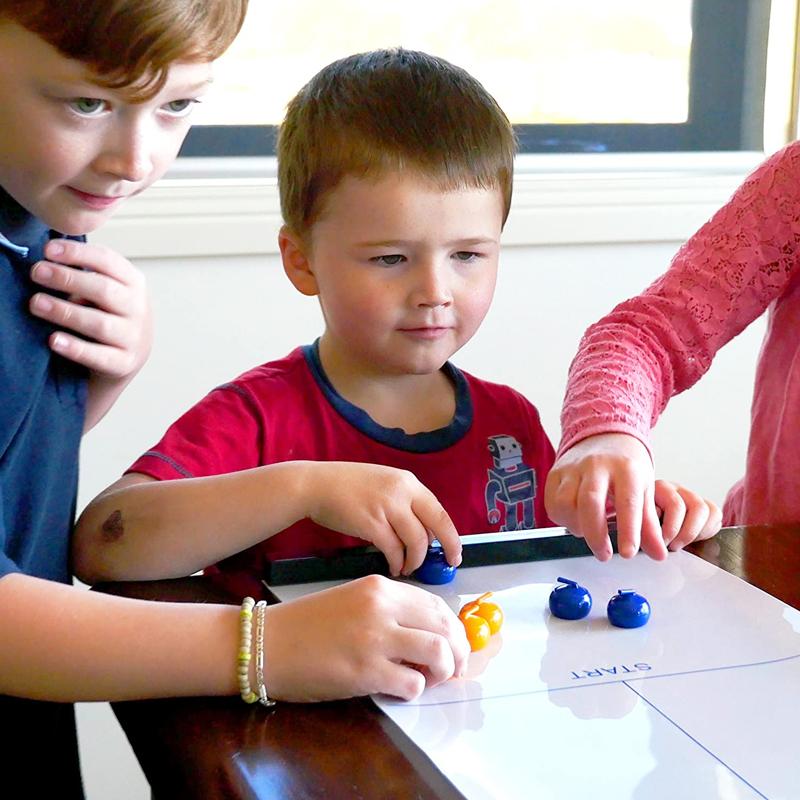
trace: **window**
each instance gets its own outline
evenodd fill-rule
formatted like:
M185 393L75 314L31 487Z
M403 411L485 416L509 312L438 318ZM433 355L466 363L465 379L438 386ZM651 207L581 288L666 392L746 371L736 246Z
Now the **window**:
M372 0L295 0L291 4L252 0L244 31L217 65L214 88L199 114L181 153L186 156L231 155L268 155L274 152L275 133L286 103L316 71L331 61L357 51L400 45L437 54L469 70L494 95L517 128L522 152L593 152L749 150L761 149L769 0L558 0L405 0L401 3L376 3Z

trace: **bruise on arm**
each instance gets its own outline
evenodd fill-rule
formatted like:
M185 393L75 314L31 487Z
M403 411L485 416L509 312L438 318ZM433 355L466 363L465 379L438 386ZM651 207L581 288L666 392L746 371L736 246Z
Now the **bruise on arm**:
M119 540L124 534L124 526L121 510L114 510L102 524L101 529L102 539L106 542L114 542Z

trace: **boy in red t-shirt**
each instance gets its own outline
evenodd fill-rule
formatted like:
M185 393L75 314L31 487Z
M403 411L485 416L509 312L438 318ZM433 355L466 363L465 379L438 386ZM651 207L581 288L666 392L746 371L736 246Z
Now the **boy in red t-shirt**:
M79 524L75 546L93 579L128 579L170 562L173 575L209 568L241 594L258 592L265 558L311 555L370 541L386 555L393 574L408 574L421 564L431 537L439 539L450 563L459 563L460 534L548 525L541 491L554 454L534 407L513 389L473 378L447 360L474 335L488 311L494 291L502 230L511 202L515 141L512 127L494 100L472 76L439 58L402 49L377 51L348 57L325 67L289 104L278 142L279 181L284 222L279 239L284 269L298 291L319 298L326 327L318 341L216 388L172 426L159 443L133 464L126 475L87 509ZM281 691L280 641L266 646L271 658L270 695ZM112 513L124 522L125 535L109 541L101 529ZM418 663L409 651L397 653L403 662Z

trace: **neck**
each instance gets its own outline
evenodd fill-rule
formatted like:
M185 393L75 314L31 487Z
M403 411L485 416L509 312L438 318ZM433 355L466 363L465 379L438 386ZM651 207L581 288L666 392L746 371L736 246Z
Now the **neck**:
M387 428L399 428L408 434L432 431L449 425L456 411L455 386L443 370L419 375L413 374L389 374L375 370L355 369L352 364L345 364L320 342L320 360L326 376L336 391L346 400L364 411L378 424Z

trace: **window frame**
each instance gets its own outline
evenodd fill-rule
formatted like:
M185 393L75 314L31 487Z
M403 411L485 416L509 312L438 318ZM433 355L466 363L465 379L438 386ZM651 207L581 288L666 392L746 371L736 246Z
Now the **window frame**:
M573 124L569 125L527 124L515 125L521 153L590 153L735 151L762 150L763 143L764 104L770 0L694 0L692 7L692 43L690 53L688 120L684 123L644 124ZM277 125L199 125L191 129L180 153L182 158L213 157L274 157Z

